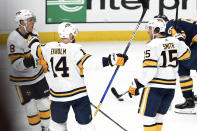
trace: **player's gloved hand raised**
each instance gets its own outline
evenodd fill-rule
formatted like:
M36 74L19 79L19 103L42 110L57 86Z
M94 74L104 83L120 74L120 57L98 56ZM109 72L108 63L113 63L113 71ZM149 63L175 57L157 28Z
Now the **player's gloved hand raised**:
M39 42L40 44L40 38L39 40L38 36L29 34L27 39L28 47L31 48L31 47L35 42Z
M113 54L109 54L108 59L109 64L112 66L116 65L119 66L124 66L124 65L128 59L128 56L126 54L122 54L118 53L119 54L111 53Z
M184 37L181 33L177 33L173 36L176 38L181 41L185 41Z
M142 86L143 87L145 86L141 84L138 80L139 79L134 78L136 79L133 79L133 80L130 87L129 88L129 96L132 97L132 95L136 95L135 96L139 95L139 90Z

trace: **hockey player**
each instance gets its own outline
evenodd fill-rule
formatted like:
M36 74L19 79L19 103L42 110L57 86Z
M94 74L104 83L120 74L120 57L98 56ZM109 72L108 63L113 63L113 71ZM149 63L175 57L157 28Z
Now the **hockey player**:
M185 61L181 61L179 64L179 68L178 72L180 77L180 86L182 91L183 97L184 97L186 101L183 103L175 105L175 112L184 113L195 113L195 104L194 102L196 98L194 96L192 91L193 89L193 80L190 75L190 69L197 70L197 43L197 28L196 21L188 19L179 19L175 22L173 19L169 21L167 17L164 15L157 15L159 16L155 16L155 17L164 19L165 20L167 24L166 27L166 31L165 31L167 36L174 36L179 37L179 40L181 40L185 41L186 45L190 48L191 52L191 58Z
M31 54L31 50L28 48L26 39L29 34L34 35L32 32L36 21L36 17L35 16L31 11L24 9L25 10L21 10L16 13L16 17L15 19L18 25L17 29L10 33L7 42L7 46L10 65L10 80L14 86L15 86L21 103L25 110L29 124L33 131L46 131L48 130L50 114L49 100L48 95L49 97L49 88L46 80L43 73L43 69L40 65L36 67L35 66L34 60Z
M143 68L143 72L142 77L133 80L128 92L132 95L139 95L139 88L143 88L143 92L141 96L138 113L143 115L143 121L144 131L162 131L163 119L164 115L166 114L173 99L176 86L176 80L178 61L182 61L188 59L190 56L190 52L189 48L185 45L183 41L180 41L174 37L165 37L165 29L166 23L161 19L157 19L149 20L148 25L148 34L152 40L146 45L144 53Z
M119 54L118 55L114 54L108 56L110 57L104 57L101 59L97 59L89 54L86 53L82 48L82 46L76 43L73 43L77 30L77 29L73 24L69 23L61 23L58 28L58 32L61 39L62 39L60 43L58 42L49 42L44 47L40 46L39 40L33 36L29 40L29 48L31 48L32 55L37 59L46 60L41 64L47 68L48 65L48 70L50 70L46 73L46 77L49 84L50 89L51 111L51 117L52 119L50 125L50 131L67 131L66 120L67 122L68 113L71 106L74 111L76 120L79 124L80 130L83 131L94 131L94 127L91 121L92 119L92 115L90 105L90 101L87 92L86 86L83 79L84 75L83 74L83 69L86 69L100 67L104 67L109 65L114 65L116 64L122 66L126 61L128 59L127 56Z

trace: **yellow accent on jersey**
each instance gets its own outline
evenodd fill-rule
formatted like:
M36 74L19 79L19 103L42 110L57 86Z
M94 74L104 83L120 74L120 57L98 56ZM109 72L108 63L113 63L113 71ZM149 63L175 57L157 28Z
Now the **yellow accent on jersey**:
M38 58L43 59L45 57L43 57L40 45L39 45L37 49L37 54Z
M78 65L78 66L80 70L80 76L83 76L83 64L87 58L91 56L92 55L88 54L84 56L80 61Z
M141 103L142 101L140 108L140 112L139 113L143 115L144 115L147 103L149 93L150 89L150 87L146 88L145 87L143 97Z
M182 92L187 91L188 91L192 90L192 86L190 89L181 89Z
M182 56L177 59L180 60L184 60L190 58L191 54L189 50L187 50Z
M79 89L69 93L60 94L54 93L54 92L50 90L50 93L55 96L67 96L71 95L84 91L86 91L86 88L81 88L83 89Z
M144 125L144 131L160 131L158 130L157 130L157 126L155 124L154 126L146 127Z
M186 82L180 82L180 87L182 88L183 87L192 86L193 84L193 80Z
M35 125L39 123L40 122L40 118L39 115L35 115L37 116L28 116L28 121L30 125Z
M28 35L26 42L28 43L29 39L33 36L29 35Z
M26 52L28 53L20 54L21 53L17 54L10 54L9 57L11 63L12 63L16 60L20 58L30 57L31 56L31 52Z
M156 126L157 130L155 131L162 131L162 129L163 125L161 124L157 124Z
M16 82L20 82L31 81L36 79L40 76L41 76L43 72L43 68L41 68L39 72L39 74L38 72L35 76L31 77L21 77L9 76L10 80Z
M197 34L192 38L192 42L197 42Z
M50 115L51 111L49 110L45 110L47 111L39 111L39 115L41 119L49 119L50 117Z
M20 102L23 103L24 102L24 98L23 97L20 89L19 86L15 86L17 91L17 93L19 97Z
M172 37L173 36L178 33L176 31L173 27L171 30Z
M143 67L151 67L149 66L153 67L156 67L157 66L157 62L153 60L145 60L143 63Z
M170 80L160 80L154 79L150 81L150 83L154 83L165 84L176 84L176 80L168 81Z
M40 64L43 68L43 72L46 73L48 70L48 65L46 61L47 60L41 59L38 60L39 66Z

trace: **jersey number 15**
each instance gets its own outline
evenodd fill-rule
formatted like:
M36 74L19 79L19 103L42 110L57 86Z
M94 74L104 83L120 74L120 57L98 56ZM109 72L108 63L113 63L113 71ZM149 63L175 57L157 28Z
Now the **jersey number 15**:
M163 63L161 67L165 67L169 66L176 67L178 65L177 54L177 50L169 50L165 51L162 51L161 55L163 58Z

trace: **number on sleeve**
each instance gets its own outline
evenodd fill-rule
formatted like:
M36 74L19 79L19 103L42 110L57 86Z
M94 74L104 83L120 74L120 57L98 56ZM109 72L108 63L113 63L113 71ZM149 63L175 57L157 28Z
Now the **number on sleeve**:
M144 53L144 59L151 57L150 56L150 50L146 50Z
M15 52L15 45L11 44L10 47L10 51L11 53Z

